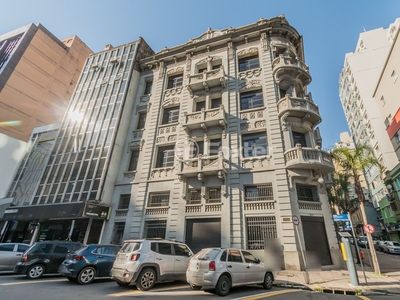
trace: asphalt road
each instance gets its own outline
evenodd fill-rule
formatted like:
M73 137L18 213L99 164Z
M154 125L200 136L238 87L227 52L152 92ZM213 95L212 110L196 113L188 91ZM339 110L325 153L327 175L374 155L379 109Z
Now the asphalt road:
M400 270L400 255L398 254L391 254L380 252L376 250L376 253L381 273L399 272ZM368 266L372 266L371 262L370 249L362 248L358 248L363 251L365 255L364 264ZM355 253L354 249L353 248L353 253Z
M187 300L187 298L194 299L221 299L218 295L200 290L201 291L193 291L189 288L188 284L183 282L165 283L157 284L152 290L145 292L138 291L134 285L126 287L120 287L113 281L109 279L97 279L92 284L86 285L81 285L69 282L66 278L55 275L46 275L39 279L35 280L29 280L25 276L9 274L9 275L4 274L0 276L0 300L7 300L21 299L32 300L52 300L81 299L85 300L98 299L119 299L124 300L137 298L157 300L161 298L168 300ZM359 299L388 300L388 296L372 296L364 297L342 295L324 294L315 292L291 289L287 289L275 287L271 290L265 290L260 286L247 286L232 289L230 294L222 299L228 300L238 299L245 300L266 299L277 300L285 299L308 300L350 300Z

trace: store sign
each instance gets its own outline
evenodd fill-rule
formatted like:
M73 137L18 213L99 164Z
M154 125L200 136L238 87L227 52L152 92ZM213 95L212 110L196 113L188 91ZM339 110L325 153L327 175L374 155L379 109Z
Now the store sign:
M349 219L348 214L337 214L333 215L333 218L335 222L344 221L349 221Z
M92 218L107 219L108 221L109 217L110 207L104 206L99 205L90 203L86 203L83 213L83 216L86 217Z

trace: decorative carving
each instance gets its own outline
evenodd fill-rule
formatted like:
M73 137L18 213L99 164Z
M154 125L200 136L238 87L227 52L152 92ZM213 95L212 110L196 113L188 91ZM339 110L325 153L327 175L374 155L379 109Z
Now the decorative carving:
M247 89L255 87L257 87L261 86L261 80L246 80L246 81L242 83L239 87L240 90Z
M177 94L181 94L182 90L182 86L180 87L178 87L165 90L164 95L165 93L165 97L173 96Z
M152 104L150 101L147 105L147 112L150 112L150 109Z
M168 141L176 141L177 137L176 135L172 135L168 136Z
M164 100L162 104L163 107L166 107L178 104L181 102L181 99L177 97L173 97L173 98L164 99Z
M139 150L142 151L145 140L143 139L140 140Z
M207 57L203 59L196 63L196 66L200 64L211 62L216 60L220 60L223 58L216 56L207 56Z
M184 70L183 67L176 67L178 68L168 70L167 73L169 75L171 75L177 73L183 73Z
M220 170L219 172L218 170L218 178L223 179L225 179L225 173L224 172Z
M264 31L262 34L261 32L261 37L260 39L261 43L261 47L263 51L267 51L268 50L267 39L267 35Z
M191 68L191 56L190 54L186 54L186 71L190 72Z
M160 143L165 142L165 137L157 137L157 143Z
M199 172L197 175L198 180L203 181L204 181L204 174Z
M211 38L223 35L233 31L232 27L226 30L213 30L210 28L208 28L208 30L197 38L191 39L190 39L188 43L192 43L191 44L206 40Z
M165 67L164 62L165 61L160 61L159 64L159 79L163 78L164 74Z
M248 48L241 51L237 53L237 56L240 57L251 55L255 55L258 54L258 48L252 47L253 48Z
M266 121L264 120L260 121L256 121L254 125L255 128L265 128L266 126Z
M233 44L232 42L228 42L227 44L228 54L228 60L233 60L234 58L234 53Z
M243 80L244 79L248 78L257 77L261 75L261 68L256 68L258 69L254 69L241 72L238 75L239 79Z

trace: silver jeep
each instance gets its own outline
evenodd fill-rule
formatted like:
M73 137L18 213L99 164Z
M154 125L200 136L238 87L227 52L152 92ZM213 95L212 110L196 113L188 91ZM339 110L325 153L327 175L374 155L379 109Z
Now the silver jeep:
M144 291L151 289L156 282L180 280L186 282L186 272L189 260L193 253L189 247L184 243L171 240L159 239L140 239L136 240L126 240L118 253L115 261L111 270L111 278L116 281L119 286L126 286L135 281L137 289Z

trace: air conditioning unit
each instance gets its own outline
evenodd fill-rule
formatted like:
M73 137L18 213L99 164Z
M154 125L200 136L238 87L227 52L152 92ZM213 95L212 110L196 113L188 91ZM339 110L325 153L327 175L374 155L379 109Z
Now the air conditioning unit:
M92 64L91 68L94 69L98 69L99 67L100 66L96 63L94 64Z
M114 57L110 59L110 63L113 63L114 64L119 62L117 57Z

